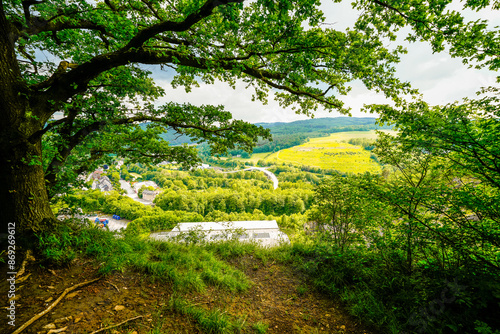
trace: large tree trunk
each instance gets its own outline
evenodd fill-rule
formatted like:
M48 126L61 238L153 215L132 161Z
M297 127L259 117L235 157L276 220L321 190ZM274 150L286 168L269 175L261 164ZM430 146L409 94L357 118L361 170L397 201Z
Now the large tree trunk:
M7 21L4 12L0 9L0 209L0 224L2 228L1 232L5 233L8 226L15 224L16 240L31 236L36 232L49 229L56 221L51 211L45 187L43 167L41 163L41 139L29 141L32 135L43 128L45 122L42 116L42 109L34 107L41 102L35 100L23 79L18 64L14 48L16 36ZM0 0L0 8L4 6Z
M43 168L41 162L41 142L33 144L26 141L19 141L19 137L15 143L6 143L5 140L12 136L6 136L7 132L12 132L0 125L1 138L0 143L0 201L2 208L0 211L0 220L4 226L3 231L4 233L8 223L15 223L16 237L24 236L29 237L35 233L39 232L52 228L55 222L55 218L50 207L45 184Z

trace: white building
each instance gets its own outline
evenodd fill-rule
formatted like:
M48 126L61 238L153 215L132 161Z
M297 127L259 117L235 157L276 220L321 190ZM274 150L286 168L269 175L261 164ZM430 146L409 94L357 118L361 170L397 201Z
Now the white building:
M258 242L263 246L270 247L277 246L281 243L290 243L288 236L280 230L275 219L268 221L248 221L220 222L180 223L169 232L164 232L152 233L150 237L157 240L170 240L174 239L185 240L191 238L199 238L207 242L236 239L243 242L254 241Z
M150 201L152 202L155 198L160 192L159 190L152 191L148 190L143 190L142 195L143 200Z

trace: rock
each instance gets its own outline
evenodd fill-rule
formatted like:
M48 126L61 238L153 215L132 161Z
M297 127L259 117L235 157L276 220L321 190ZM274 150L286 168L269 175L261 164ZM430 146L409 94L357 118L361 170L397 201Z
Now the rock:
M61 323L70 321L74 318L72 316L68 316L68 317L61 318L54 321L54 323Z
M82 313L81 313L76 316L75 315L74 322L74 323L78 323L79 322L83 319L84 315L83 311Z
M121 305L116 305L114 309L116 311L120 311L125 309L125 306Z
M57 326L53 323L49 323L51 324L48 324L42 327L44 329L55 329L56 327Z

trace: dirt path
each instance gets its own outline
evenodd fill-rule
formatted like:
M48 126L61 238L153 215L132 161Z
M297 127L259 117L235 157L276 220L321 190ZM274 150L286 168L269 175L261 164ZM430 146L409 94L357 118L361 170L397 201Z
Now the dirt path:
M206 309L219 309L229 316L242 319L248 324L245 333L255 333L250 325L259 322L267 324L267 333L373 333L345 314L338 305L308 287L303 277L291 268L274 263L265 263L248 256L234 261L233 265L244 271L253 282L253 286L245 293L231 293L213 286L204 293L186 292L175 292L175 296L180 296L193 305L198 305ZM144 317L128 323L116 329L102 333L202 333L195 321L188 316L180 315L166 306L174 293L169 283L153 282L145 276L134 272L125 272L112 274L69 295L50 312L26 329L23 333L47 334L49 330L42 327L51 324L57 329L66 327L65 333L89 333L99 329L140 315ZM88 260L76 260L70 268L49 270L37 262L29 266L27 271L32 274L28 279L17 287L16 314L16 328L43 310L59 296L64 289L72 285L97 277L98 264ZM3 320L0 324L0 333L11 333L14 329ZM7 285L5 280L0 283L0 291L6 291Z

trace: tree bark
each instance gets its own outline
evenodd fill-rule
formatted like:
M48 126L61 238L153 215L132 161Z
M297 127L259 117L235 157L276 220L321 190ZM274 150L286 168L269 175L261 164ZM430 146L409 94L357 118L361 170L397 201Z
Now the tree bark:
M4 142L7 136L4 135L10 130L4 128L4 126L0 126L0 130L3 135L0 141L0 204L3 208L0 212L0 218L5 232L8 223L15 223L16 236L19 238L24 236L29 237L35 233L50 229L55 223L55 218L51 210L45 185L44 173L41 161L41 141L34 144L24 141L13 144Z
M15 223L16 240L25 237L29 238L36 232L48 229L56 222L50 207L46 191L42 164L41 139L32 142L28 141L32 134L44 127L43 109L34 107L36 103L22 78L14 49L14 37L3 11L0 9L0 209L0 224L2 228L1 232L7 232L7 227ZM0 0L0 8L4 6Z

